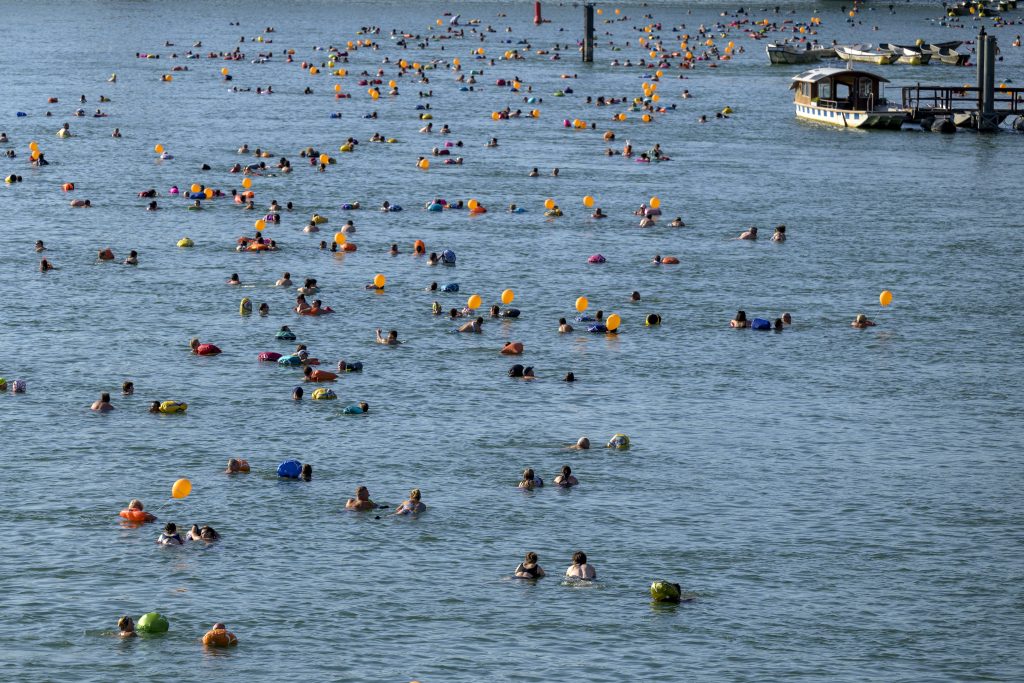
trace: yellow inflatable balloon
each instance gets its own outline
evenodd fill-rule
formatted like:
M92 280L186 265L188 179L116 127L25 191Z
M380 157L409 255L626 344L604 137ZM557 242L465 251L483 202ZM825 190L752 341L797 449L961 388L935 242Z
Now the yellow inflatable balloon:
M325 165L329 163L330 159L328 155L324 153L319 156L319 160L321 164Z
M187 497L190 493L192 489L191 482L187 479L182 478L175 481L172 487L172 497L176 499L181 499Z
M29 144L29 150L32 151L39 151L39 146L37 142L32 140Z
M335 84L334 86L334 90L336 93L340 93L342 89L341 85L339 84Z
M879 298L880 304L884 307L889 306L893 300L893 296L892 292L888 290L881 291Z
M199 184L193 184L191 185L190 190L192 193L196 193L200 192L202 188Z
M576 310L581 313L585 311L589 305L589 300L585 297L582 296L576 299L575 306Z
M642 122L647 123L651 122L652 118L650 114L649 114L644 113L642 117Z
M479 308L482 302L481 297L477 294L473 294L468 298L467 303L467 307L473 310Z
M260 219L256 221L255 222L254 226L257 231L261 231L266 228L266 223L264 219Z
M607 318L606 322L606 326L609 331L615 331L619 326L621 321L619 315L613 313Z
M470 199L467 203L467 207L471 210L475 209L479 206L479 202L475 199Z
M656 196L650 198L649 202L649 206L654 209L658 209L660 206L660 199Z
M551 198L547 198L544 203L544 207L549 210L553 209L556 205L554 200Z
M250 189L252 185L252 179L247 177L242 180L242 187L246 189Z
M493 111L491 116L492 120L497 121L501 118L501 116L499 112L495 111L494 113Z
M423 170L426 170L430 168L430 161L426 159L423 159L418 162L418 167Z
M160 144L156 144L154 148L154 152L158 154L160 154L164 152L164 146Z
M501 294L501 300L504 305L510 305L514 299L514 292L510 289L505 289Z
M337 245L341 246L345 244L347 238L346 238L345 234L341 232L337 232L334 236L334 241Z
M209 200L213 198L214 196L214 190L211 188L206 188L204 192L205 197Z
M627 115L624 113L619 113L617 116L617 120L621 122L627 120Z
M386 283L386 277L382 274L379 273L374 276L373 283L375 287L379 288L383 288Z
M396 86L396 81L392 80L389 80L388 84L390 88L395 88Z
M230 70L226 67L223 67L220 72L221 72L221 74L225 76L228 75L229 71Z
M593 196L588 195L583 197L583 202L584 206L588 208L592 208L595 201Z

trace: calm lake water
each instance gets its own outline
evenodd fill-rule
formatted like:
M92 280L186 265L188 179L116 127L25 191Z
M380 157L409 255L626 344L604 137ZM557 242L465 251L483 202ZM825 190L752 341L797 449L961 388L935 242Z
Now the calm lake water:
M667 70L656 91L675 112L611 123L622 107L587 107L586 95L637 97L653 69L609 67L610 60L646 57L635 40L653 12L667 47L735 6L664 3L604 9L596 64L579 64L580 8L545 5L550 24L532 25L532 3L8 2L0 32L3 124L18 158L0 158L1 175L22 174L25 182L0 188L0 229L7 257L0 271L0 376L27 380L27 394L0 396L5 475L0 480L0 627L6 676L18 681L203 680L530 681L1021 680L1020 632L1024 629L1022 475L1021 177L1024 136L837 130L795 121L788 84L800 67L768 66L763 44L734 29L727 38L746 51L715 69ZM973 40L978 24L942 29L938 3L866 8L851 27L839 3L785 4L781 16L750 7L750 19L823 19L819 39L849 41ZM293 160L292 175L254 179L257 206L292 200L296 208L265 232L282 246L275 254L237 254L232 247L258 217L222 199L195 213L166 189L196 183L231 190L242 178L227 173L242 142ZM286 323L326 362L362 360L366 370L337 381L338 402L290 401L300 371L255 362L257 352L293 349L273 336ZM399 96L372 102L356 81L363 69L397 76L384 60L463 60L463 73L482 68L475 91L462 93L443 62L424 85L402 76ZM490 305L506 287L515 291L519 320L485 323L483 335L449 335L455 323L430 315L431 301L458 307L474 292ZM313 47L345 43L364 25L381 25L380 50L352 51L346 78L308 75L298 63L327 59ZM498 31L401 50L387 34L393 28L426 35L447 9ZM418 486L430 511L419 519L345 514L343 504L360 483L392 507ZM623 320L619 336L555 333L580 295ZM295 291L271 287L283 271L318 279L333 316L302 319L290 312ZM973 83L973 68L880 66L893 85ZM210 547L159 548L153 541L165 522L212 524L224 538ZM113 636L119 615L166 614L172 630L161 638L122 642ZM659 142L672 162L647 165L604 154L604 129L641 151ZM1024 84L1024 50L1009 47L1020 25L994 29L1003 51L998 80ZM575 490L517 491L521 470L532 466L549 482L566 463L582 482ZM795 323L780 334L728 330L736 309L771 318L792 311ZM639 229L632 210L655 195L688 227ZM464 140L465 165L417 170L414 162L444 140ZM350 135L362 143L321 175L298 157L304 146L333 151ZM601 579L591 586L567 586L560 577L576 549L586 550ZM356 221L358 252L339 257L316 249L347 217ZM500 345L521 339L538 381L512 381ZM646 588L658 578L679 582L696 600L677 606L651 605ZM197 639L219 619L240 637L237 651L205 652ZM455 268L432 268L409 254L416 238L459 255ZM158 513L160 524L129 530L116 515L134 496ZM232 50L242 34L247 61L171 59L202 39L202 52ZM536 551L550 576L534 585L510 578L526 550ZM483 202L487 215L420 210L434 196ZM617 431L631 435L632 450L563 451L582 434L599 446ZM743 228L788 225L785 244L732 241ZM275 465L290 457L314 464L311 483L278 480ZM416 104L426 104L451 135L420 135ZM541 109L541 118L493 122L489 113L505 106ZM530 106L494 81L515 76L544 101ZM526 62L473 60L472 49L497 57L529 38ZM96 262L96 251L108 245L120 258L138 249L139 268ZM153 399L187 401L187 416L146 414ZM406 345L389 349L372 343L375 328L398 329ZM59 186L70 180L95 208L74 211ZM192 335L222 347L219 358L189 356ZM238 315L242 295L270 305L269 317ZM231 478L221 473L229 457L247 457L254 472ZM103 416L87 410L101 391L113 392L116 411ZM191 497L168 503L171 483L181 476L193 481ZM137 191L157 187L162 211L146 212ZM301 233L314 210L332 221L316 236ZM592 194L611 219L591 221L582 196ZM27 164L32 139L52 163L41 170ZM423 291L431 281L461 283L459 295ZM37 238L59 271L38 273ZM595 132L564 129L564 117L598 122ZM110 118L73 118L81 93L87 113L101 107ZM275 88L273 97L228 92L228 86ZM389 278L382 295L362 288L379 271ZM879 326L855 331L848 322L863 311ZM369 415L341 415L344 404L368 401ZM566 211L555 221L542 217L548 196ZM678 255L679 266L652 267L653 254ZM570 43L560 62L534 52ZM384 199L405 206L402 214L373 211ZM728 104L734 116L699 125ZM267 64L249 63L260 49L275 53ZM896 296L887 310L877 304L883 288ZM135 396L118 395L124 379L136 382ZM370 145L374 131L401 142ZM643 327L650 312L663 316L661 327ZM251 43L269 25L273 44ZM190 67L162 84L173 64ZM336 81L354 97L333 99ZM76 137L53 134L67 120ZM159 142L175 159L155 160ZM341 212L353 200L371 210Z

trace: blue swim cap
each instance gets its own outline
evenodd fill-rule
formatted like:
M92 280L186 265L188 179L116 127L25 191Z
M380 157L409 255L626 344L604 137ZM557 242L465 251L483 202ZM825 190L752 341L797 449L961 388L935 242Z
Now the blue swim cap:
M297 460L294 459L283 462L277 467L277 476L284 478L296 479L300 476L302 468L302 464Z

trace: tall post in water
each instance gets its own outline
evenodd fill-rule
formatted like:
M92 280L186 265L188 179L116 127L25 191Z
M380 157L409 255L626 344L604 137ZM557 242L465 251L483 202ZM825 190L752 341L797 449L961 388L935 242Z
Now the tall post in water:
M988 35L985 56L986 61L985 70L985 81L984 85L985 93L985 106L983 111L987 118L991 119L995 109L994 93L995 87L995 58L997 50L996 40L996 36Z
M976 64L978 96L977 106L979 123L979 129L981 116L986 107L985 96L985 70L987 62L986 56L987 46L987 35L984 26L982 26L978 35L976 43Z
M539 26L542 22L541 5L540 0L536 0L534 9L535 9L534 23Z
M584 63L593 63L594 39L594 6L588 3L584 5L584 32L582 58Z

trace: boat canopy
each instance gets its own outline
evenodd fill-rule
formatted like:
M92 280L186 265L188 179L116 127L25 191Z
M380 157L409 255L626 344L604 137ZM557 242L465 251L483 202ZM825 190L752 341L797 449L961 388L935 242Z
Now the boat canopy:
M816 83L820 81L838 76L843 77L862 77L867 78L877 83L890 83L888 79L869 72L857 70L846 69L834 67L820 67L802 73L792 78L793 83L791 89L795 88L797 83Z

